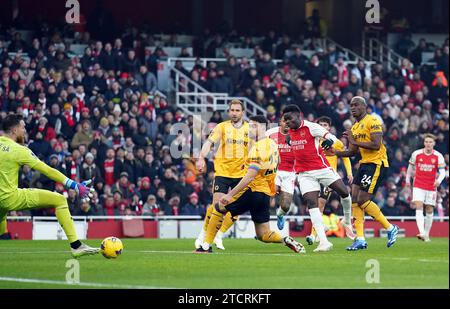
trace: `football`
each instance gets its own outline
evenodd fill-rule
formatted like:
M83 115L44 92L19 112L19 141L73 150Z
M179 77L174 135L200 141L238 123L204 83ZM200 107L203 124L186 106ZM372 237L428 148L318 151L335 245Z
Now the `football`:
M102 241L101 246L101 252L104 257L109 259L113 259L116 258L122 254L123 249L123 245L120 239L116 237L107 237Z

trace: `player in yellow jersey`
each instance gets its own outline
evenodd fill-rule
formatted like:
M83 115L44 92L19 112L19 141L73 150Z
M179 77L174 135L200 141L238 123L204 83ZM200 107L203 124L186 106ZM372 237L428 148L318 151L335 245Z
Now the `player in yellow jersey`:
M229 105L228 113L230 120L222 122L215 127L204 144L196 163L196 167L199 172L205 171L205 158L209 153L213 144L217 149L214 160L214 168L215 176L213 186L213 202L207 209L203 227L195 242L195 247L199 248L204 240L206 229L213 209L213 205L218 202L223 195L228 193L229 190L238 184L241 179L245 174L245 163L248 155L249 145L249 123L243 120L245 112L243 103L239 100L232 100ZM239 217L232 217L229 213L223 222L222 226L214 241L218 249L224 250L222 239L223 235L234 223Z
M340 151L344 150L344 145L341 140L337 139L330 150L324 150L324 153L329 164L332 169L337 172L338 157L333 153L336 151ZM318 202L318 206L321 213L323 213L325 206L328 201L332 191L328 188L321 185L321 189ZM348 182L351 184L353 180L352 168L350 160L348 157L343 157L342 159L346 171ZM332 123L332 119L326 116L321 116L315 122L324 128L328 131L330 131ZM310 245L317 241L314 228L311 229L311 234L306 237L306 242ZM355 237L354 233L351 227L350 221L347 227L346 225L346 229L347 236L353 240ZM348 217L352 216L349 213Z
M377 117L367 114L367 105L365 99L359 96L354 96L350 103L350 110L352 115L356 120L350 131L345 132L344 136L348 138L349 146L348 150L336 152L336 155L340 157L348 157L356 155L359 150L361 157L358 171L352 185L352 200L354 201L352 208L355 228L357 237L352 245L346 249L352 251L368 248L364 236L364 213L369 214L388 231L388 237L387 248L391 247L396 241L398 233L398 227L389 223L381 211L377 204L372 201L372 197L381 183L389 165L388 161L387 152L382 140L383 134L382 125Z
M248 157L245 168L245 174L236 186L233 187L231 191L221 197L218 203L215 204L207 227L206 236L202 246L195 251L197 253L207 253L212 252L211 245L217 232L222 224L225 214L229 213L233 216L240 215L249 211L255 226L256 236L259 240L268 243L283 243L297 253L301 253L305 252L304 247L299 243L289 236L283 238L279 232L270 230L269 219L270 221L270 198L276 194L275 180L279 158L278 145L271 139L266 136L267 120L264 116L259 115L250 117L250 136L256 141L251 148Z
M72 255L77 258L81 256L95 254L99 252L100 248L92 248L80 242L77 236L66 198L62 195L58 193L39 189L18 189L18 177L20 166L27 165L53 180L63 184L66 188L75 190L83 201L88 201L92 195L93 189L86 186L91 182L78 183L68 178L60 172L50 167L38 159L31 150L24 146L26 130L25 129L25 123L21 116L12 114L6 117L2 124L5 135L0 137L0 229L0 234L4 234L6 227L6 216L9 211L37 209L38 208L55 208L55 214L67 237L70 243Z

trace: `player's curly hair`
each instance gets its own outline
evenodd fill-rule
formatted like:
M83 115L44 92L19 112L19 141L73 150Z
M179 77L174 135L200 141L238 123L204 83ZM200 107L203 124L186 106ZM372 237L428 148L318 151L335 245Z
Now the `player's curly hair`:
M283 114L292 113L290 112L299 113L300 115L301 111L298 105L292 104L288 104L290 105L285 106L283 110Z

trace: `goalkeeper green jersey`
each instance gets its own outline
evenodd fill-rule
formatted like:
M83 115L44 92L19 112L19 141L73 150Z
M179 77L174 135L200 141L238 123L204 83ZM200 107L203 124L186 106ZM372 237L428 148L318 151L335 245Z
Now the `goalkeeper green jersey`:
M37 158L37 156L27 147L19 144L5 136L0 136L0 200L8 197L17 191L18 185L19 170L22 165L26 165L48 176L57 181L62 183L66 177L61 173L51 168Z

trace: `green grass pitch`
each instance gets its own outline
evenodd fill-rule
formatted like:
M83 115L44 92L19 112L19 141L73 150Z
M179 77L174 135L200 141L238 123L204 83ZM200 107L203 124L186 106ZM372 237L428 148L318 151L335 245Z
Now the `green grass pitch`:
M344 251L350 241L346 239L330 239L334 244L333 251L321 253L312 253L314 246L306 246L307 251L305 255L295 254L282 244L266 244L250 239L224 239L225 251L215 250L214 254L192 254L193 239L168 240L156 239L122 239L124 246L124 253L118 259L109 260L100 255L86 257L79 259L80 272L80 285L66 284L66 274L71 268L70 256L67 243L63 241L0 241L0 288L196 288L405 288L449 288L449 238L435 238L429 243L424 243L412 238L400 238L393 248L387 249L385 239L368 239L369 246L368 250L353 252ZM373 278L373 264L374 259L379 266L379 283L367 283L366 277ZM88 240L88 245L99 246L101 240Z

